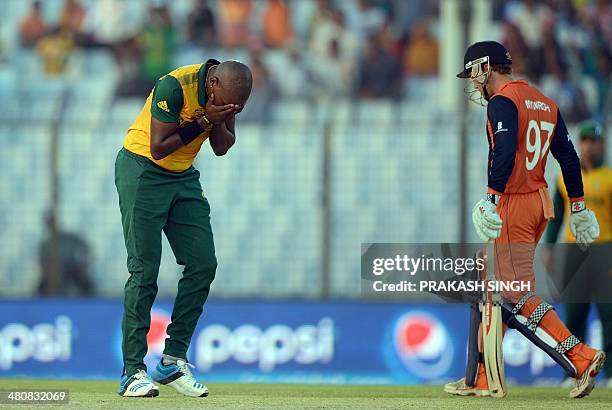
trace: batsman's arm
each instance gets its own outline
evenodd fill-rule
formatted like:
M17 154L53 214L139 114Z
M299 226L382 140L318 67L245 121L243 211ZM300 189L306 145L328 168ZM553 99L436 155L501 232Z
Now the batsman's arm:
M518 130L518 111L514 103L508 98L501 96L495 96L490 100L487 108L488 130L490 147L489 160L488 185L488 193L493 194L501 195L505 190L507 182L511 175L514 167L516 153L518 140L517 136Z
M560 165L564 183L567 189L568 196L570 199L570 203L584 201L584 194L580 163L579 158L570 139L569 133L559 110L557 116L557 122L551 144L550 151Z

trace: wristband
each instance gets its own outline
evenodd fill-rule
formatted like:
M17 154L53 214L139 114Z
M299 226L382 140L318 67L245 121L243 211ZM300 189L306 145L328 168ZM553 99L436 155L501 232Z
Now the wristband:
M570 201L570 205L571 213L577 213L582 211L586 209L585 201L582 199L578 199L580 200Z
M501 198L500 195L489 193L487 193L486 197L487 201L493 203L494 205L498 205L500 198Z
M196 121L192 121L187 123L183 126L178 129L177 132L180 138L184 145L188 145L201 134L206 130Z

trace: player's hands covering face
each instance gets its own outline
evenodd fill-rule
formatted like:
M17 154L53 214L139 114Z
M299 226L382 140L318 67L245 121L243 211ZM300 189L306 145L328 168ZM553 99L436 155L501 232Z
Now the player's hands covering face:
M473 207L472 219L475 229L478 235L483 242L488 242L500 236L502 225L502 220L496 211L496 207L492 202L482 199Z
M205 113L206 117L211 123L216 125L221 124L232 118L235 114L241 111L243 107L235 104L215 105L215 96L213 92L210 96L206 104L205 109Z

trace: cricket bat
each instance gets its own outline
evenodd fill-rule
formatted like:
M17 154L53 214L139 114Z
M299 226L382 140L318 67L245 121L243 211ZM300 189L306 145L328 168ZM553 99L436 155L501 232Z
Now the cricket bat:
M481 308L482 312L483 358L488 385L490 391L493 397L500 398L505 397L507 392L506 385L502 345L503 337L501 305L501 294L498 292L489 292L485 289L484 296ZM486 247L486 252L487 280L495 280L494 247L493 242L489 242Z

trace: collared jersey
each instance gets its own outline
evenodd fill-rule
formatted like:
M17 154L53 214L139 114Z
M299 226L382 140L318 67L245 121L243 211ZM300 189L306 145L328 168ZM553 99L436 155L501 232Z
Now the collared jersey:
M209 131L204 132L187 145L180 148L161 160L156 160L152 157L150 149L150 132L151 118L153 117L162 122L176 122L180 127L189 122L194 121L202 115L207 99L207 95L205 86L206 74L209 68L220 63L211 59L204 64L196 64L181 67L160 78L147 99L142 110L134 122L129 128L124 143L124 148L134 153L145 157L167 170L177 172L184 171L191 167L203 143L209 136Z

